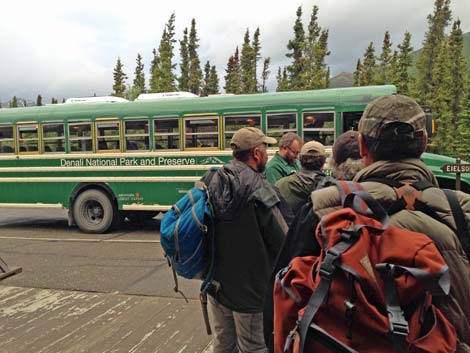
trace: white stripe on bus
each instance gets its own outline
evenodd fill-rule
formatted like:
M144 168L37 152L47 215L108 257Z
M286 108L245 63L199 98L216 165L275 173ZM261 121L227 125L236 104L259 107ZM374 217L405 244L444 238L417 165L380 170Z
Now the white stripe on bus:
M0 183L13 183L11 182L19 183L17 182L26 183L33 183L37 182L44 183L71 182L194 182L200 180L199 176L191 177L165 176L155 177L111 177L113 176L105 177L56 177L51 176L47 177L28 177L20 178L16 177L8 178L0 178Z
M35 203L0 203L0 207L2 208L6 207L11 208L21 208L42 209L65 209L64 205L59 203L57 204ZM135 204L131 204L129 205L123 205L121 210L128 211L168 211L173 206L169 205L163 205L155 204L151 205Z
M51 167L0 167L0 173L13 172L65 172L75 171L79 172L86 171L148 171L153 171L172 170L170 171L189 170L193 171L198 170L204 171L214 167L221 167L221 165L161 165L157 166L120 166L76 167L63 167L59 166Z
M45 209L43 208L50 209L62 209L66 208L62 204L58 203L56 204L36 203L0 203L0 207L17 208L32 208L37 209L35 208L40 208Z

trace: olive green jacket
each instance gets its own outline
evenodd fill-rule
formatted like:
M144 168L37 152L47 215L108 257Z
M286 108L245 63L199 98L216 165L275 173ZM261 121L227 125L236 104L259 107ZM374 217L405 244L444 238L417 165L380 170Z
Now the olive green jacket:
M433 240L443 256L450 270L451 280L451 290L448 296L435 299L436 303L447 318L456 328L460 342L457 352L470 352L470 266L458 239L455 234L456 226L447 199L442 190L430 188L422 191L421 200L435 210L440 218L440 222L421 212L417 211L403 210L391 216L391 225L426 234ZM398 162L378 161L365 168L356 175L353 180L362 184L364 189L368 192L385 207L396 199L395 192L390 186L376 182L366 182L370 178L387 178L402 182L428 181L437 186L437 181L426 165L420 159L406 159ZM339 208L341 203L339 193L336 187L330 187L314 191L311 195L313 210L320 217ZM456 193L466 217L470 217L470 195L461 192Z
M311 193L326 176L320 171L309 171L302 168L299 173L295 173L280 179L274 184L279 190L281 194L289 205L294 214L307 202Z

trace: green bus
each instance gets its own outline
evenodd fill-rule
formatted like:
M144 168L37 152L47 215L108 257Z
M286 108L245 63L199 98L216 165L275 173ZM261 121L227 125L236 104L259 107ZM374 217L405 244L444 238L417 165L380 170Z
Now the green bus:
M336 136L349 129L355 129L367 103L379 96L395 93L397 88L389 86L378 86L242 95L217 95L204 98L178 93L145 95L133 102L116 99L102 102L98 97L71 100L63 104L0 110L0 207L12 207L63 208L68 209L69 225L76 224L83 232L102 233L125 217L134 220L141 220L167 210L212 166L219 166L231 159L230 140L235 131L244 126L253 126L278 139L286 132L294 131L306 141L317 140L328 146L332 145ZM425 153L423 157L443 186L453 187L456 175L443 173L440 168L443 164L454 163L454 159ZM462 177L463 188L468 191L470 179ZM270 155L275 152L277 146L271 146Z

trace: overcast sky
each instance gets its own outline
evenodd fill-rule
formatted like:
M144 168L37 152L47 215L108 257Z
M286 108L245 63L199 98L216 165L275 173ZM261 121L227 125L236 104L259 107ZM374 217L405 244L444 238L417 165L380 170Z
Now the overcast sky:
M17 0L2 2L0 26L0 101L6 102L14 96L35 100L38 94L42 95L45 101L49 103L51 97L62 98L110 94L112 90L112 72L119 55L129 78L128 83L132 84L137 52L143 56L147 85L153 47L157 49L164 26L173 11L176 16L176 39L181 40L183 29L190 26L191 19L195 17L200 43L199 54L202 65L208 60L217 67L222 88L227 61L237 45L241 46L246 28L252 33L259 26L261 33L262 57L271 57L271 68L270 90L275 89L275 77L278 67L288 64L286 44L293 36L293 27L298 6L303 7L304 23L307 27L313 4L319 5L319 22L322 28L329 28L329 48L332 54L326 59L333 76L343 71L354 71L357 59L361 57L369 42L373 41L377 52L380 53L384 32L389 30L394 45L402 42L405 31L412 33L412 44L416 50L421 46L427 26L427 15L433 12L434 0L230 0L181 0L161 1L126 0L34 1ZM451 0L453 19L461 18L463 32L470 32L470 0ZM179 55L179 43L175 48L175 56Z

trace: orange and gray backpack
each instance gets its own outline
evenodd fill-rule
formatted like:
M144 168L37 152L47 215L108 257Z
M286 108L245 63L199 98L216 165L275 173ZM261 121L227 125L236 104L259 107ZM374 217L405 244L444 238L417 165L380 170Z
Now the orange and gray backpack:
M359 184L340 182L338 186L343 200L343 208L322 217L314 235L321 248L320 256L305 256L293 258L289 265L277 273L274 290L274 352L279 353L325 352L398 353L414 352L421 353L448 353L456 351L457 341L456 330L432 302L433 296L446 296L451 288L448 267L432 240L424 234L403 229L389 225L389 217L380 204L361 188Z

